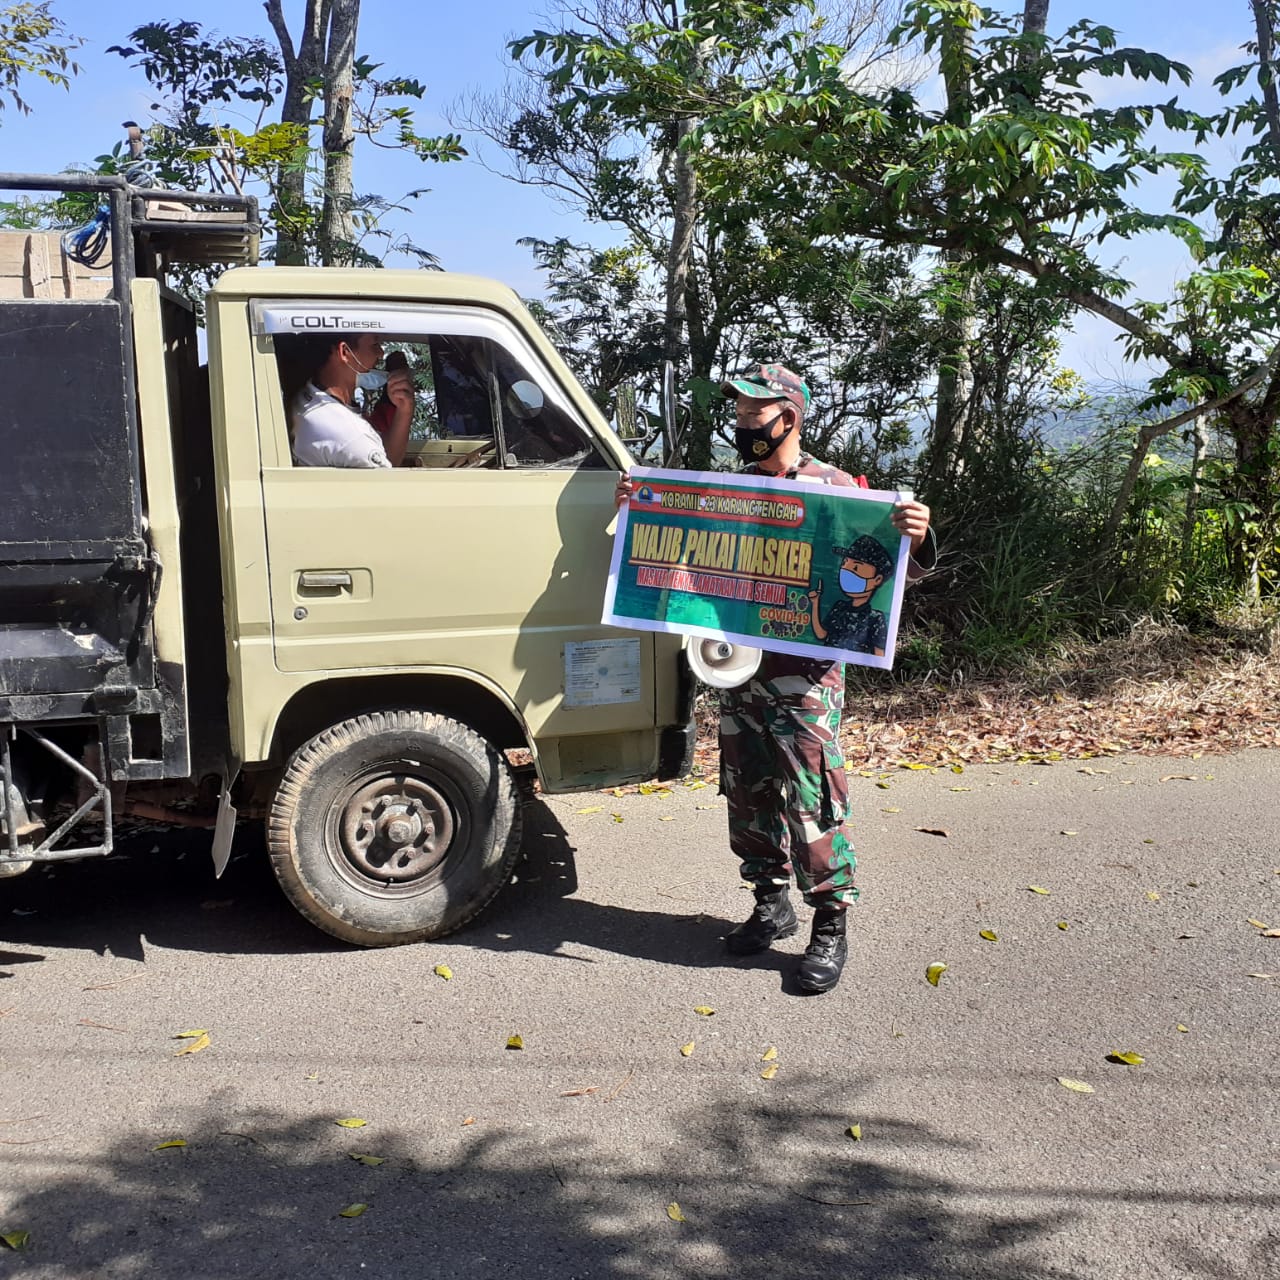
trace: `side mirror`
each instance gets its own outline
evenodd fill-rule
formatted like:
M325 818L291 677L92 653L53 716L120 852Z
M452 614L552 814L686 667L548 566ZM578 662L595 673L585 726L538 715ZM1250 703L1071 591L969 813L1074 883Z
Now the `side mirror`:
M508 395L508 406L514 415L523 420L533 419L541 412L545 404L545 397L540 387L530 380L519 380L511 384Z

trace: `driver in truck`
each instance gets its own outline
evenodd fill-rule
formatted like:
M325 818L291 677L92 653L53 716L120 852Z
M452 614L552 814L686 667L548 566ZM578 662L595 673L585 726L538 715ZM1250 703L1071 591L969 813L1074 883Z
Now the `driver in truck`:
M365 332L352 336L291 336L283 351L298 374L295 391L287 387L293 455L296 465L365 468L387 468L402 465L406 453L414 405L414 385L407 367L379 370L385 352L381 341L375 334ZM356 388L368 391L384 390L393 410L382 435L352 407Z

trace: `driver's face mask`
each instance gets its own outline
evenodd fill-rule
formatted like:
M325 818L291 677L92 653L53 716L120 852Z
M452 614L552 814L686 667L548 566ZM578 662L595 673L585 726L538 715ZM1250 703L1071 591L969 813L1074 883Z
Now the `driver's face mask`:
M364 392L376 392L382 390L388 382L389 376L388 372L371 367L367 368L362 367L354 352L348 347L351 358L355 365L357 372L356 386Z

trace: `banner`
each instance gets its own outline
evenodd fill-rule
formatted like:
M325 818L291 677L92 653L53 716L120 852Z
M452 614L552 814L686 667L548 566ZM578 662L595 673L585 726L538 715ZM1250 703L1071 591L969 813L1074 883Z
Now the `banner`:
M788 654L886 668L892 667L910 544L891 524L892 509L906 494L749 475L636 468L629 474L635 486L630 500L619 512L602 622L620 627L703 636Z

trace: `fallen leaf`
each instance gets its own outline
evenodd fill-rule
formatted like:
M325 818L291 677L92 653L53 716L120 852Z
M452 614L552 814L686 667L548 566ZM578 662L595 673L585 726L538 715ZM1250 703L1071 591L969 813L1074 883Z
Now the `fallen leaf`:
M954 786L948 789L954 793L960 793L971 792L972 788L961 786Z
M998 939L997 935L994 931L988 930L981 930L978 937L991 942L996 942Z
M1186 1025L1179 1023L1176 1026L1176 1030L1181 1033L1186 1033L1190 1030Z
M760 1071L760 1078L767 1080L771 1080L777 1075L780 1065L776 1062L771 1062Z
M524 1050L524 1043L521 1035L516 1033L509 1036L505 1047L509 1050Z
M1056 1079L1059 1084L1072 1091L1084 1094L1095 1093L1094 1087L1086 1082L1079 1080L1066 1077L1057 1077Z
M880 809L882 813L900 813L902 810L898 807L888 807Z
M769 1046L762 1055L761 1061L766 1062L775 1061L778 1056L778 1052L775 1046Z
M561 1092L559 1096L564 1097L572 1097L587 1096L598 1092L600 1086L588 1086Z
M714 1015L715 1009L710 1006L703 1005L701 1006L695 1006L693 1011L702 1016L708 1017Z
M697 781L693 781L686 784L687 789L696 790L705 789L708 784L704 781L699 780Z
M0 1233L0 1238L9 1249L18 1250L25 1248L29 1242L30 1234L28 1230L15 1230L8 1232Z
M1271 927L1268 924L1264 923L1257 919L1253 918L1248 918L1246 923L1260 930L1265 931Z
M861 1141L863 1136L860 1124L853 1124L846 1129L846 1134L855 1141Z
M368 1122L361 1118L353 1117L337 1119L335 1123L341 1127L352 1129L366 1126Z
M1150 890L1146 892L1146 896L1149 901L1155 902L1161 900L1161 896L1159 892L1154 890Z
M1106 1061L1132 1066L1140 1066L1145 1062L1145 1058L1140 1054L1130 1051L1111 1051L1106 1056Z
M880 789L891 789L891 784L886 781L877 781L875 785Z
M681 1055L687 1058L691 1056L695 1048L695 1041L690 1041L680 1047L679 1051Z
M319 1072L315 1071L304 1077L305 1081L313 1082L320 1080Z
M673 1222L687 1222L686 1218L677 1202L672 1202L666 1208L666 1214Z
M346 1218L355 1218L364 1214L369 1207L368 1203L353 1203L339 1212L338 1216Z
M950 771L954 774L964 774L964 769L963 765L957 763L950 766Z
M350 1158L366 1166L375 1167L385 1163L387 1158L366 1154L348 1153Z
M1275 929L1267 929L1262 932L1261 936L1271 938L1280 938L1280 928Z
M184 1039L191 1038L198 1038L209 1034L206 1029L196 1029L179 1032L175 1034L172 1038Z
M945 838L949 838L949 833L946 829L936 828L918 827L913 829L922 833Z
M1065 835L1063 836L1073 837L1079 834L1076 830L1063 829L1060 834Z
M711 805L695 805L695 811L709 811L714 807Z
M942 974L946 971L948 967L945 963L939 962L933 962L927 966L925 977L928 982L935 987L939 986L939 981Z
M622 813L612 813L611 817L614 823L621 823L624 819Z
M1028 885L1027 889L1031 892L1041 895L1047 896L1050 894L1050 890L1044 887L1036 885Z
M1176 774L1165 775L1159 778L1159 782L1163 783L1173 780L1197 780L1196 775Z
M179 1138L175 1138L163 1142L152 1148L156 1151L175 1148L183 1148L187 1146L186 1140Z
M447 965L442 963L436 965L433 970L434 974L442 979L448 981L453 979L453 970Z
M461 1123L461 1127L466 1127L476 1124L476 1116L467 1116Z
M663 822L667 822L674 821L674 817L669 815L660 816L659 820Z
M598 806L591 806L579 809L575 811L577 815L588 815L604 811L604 806L600 805Z
M1057 928L1062 931L1067 931L1069 928L1069 923L1066 921L1057 921Z
M206 1032L200 1032L177 1052L174 1056L182 1056L197 1053L208 1047L211 1042L209 1036ZM189 1035L192 1033L184 1033Z
M1257 979L1268 980L1274 977L1274 975L1270 973L1256 972L1246 974L1247 977Z
M907 770L918 771L931 770L932 766L922 763L911 762L913 763L904 762L899 766Z

